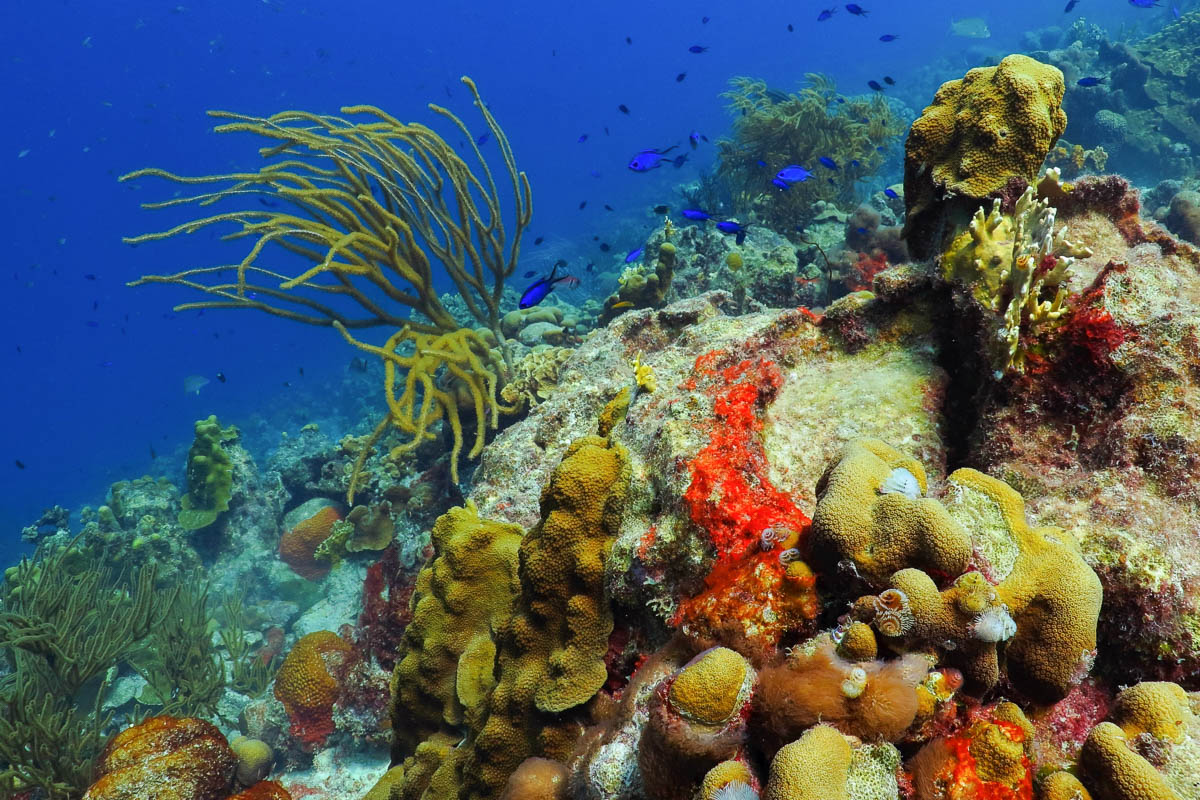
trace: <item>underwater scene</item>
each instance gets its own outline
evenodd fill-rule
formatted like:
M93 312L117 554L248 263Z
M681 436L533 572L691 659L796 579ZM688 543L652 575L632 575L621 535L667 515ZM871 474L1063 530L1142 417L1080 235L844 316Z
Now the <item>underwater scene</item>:
M10 0L0 34L9 122L0 132L9 236L0 363L5 377L0 529L0 799L26 800L1200 800L1200 0L1076 0L681 3L190 1L172 4Z

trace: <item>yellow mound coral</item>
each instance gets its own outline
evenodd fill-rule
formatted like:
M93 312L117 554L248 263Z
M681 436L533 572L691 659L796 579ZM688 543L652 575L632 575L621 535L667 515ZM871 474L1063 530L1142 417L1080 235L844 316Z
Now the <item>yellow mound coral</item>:
M1109 721L1100 723L1089 734L1079 755L1080 778L1098 800L1178 800L1193 796L1196 789L1197 766L1200 761L1200 722L1192 710L1189 695L1177 684L1166 682L1144 682L1124 690L1117 697L1112 708Z
M566 712L585 704L602 687L607 675L603 659L614 622L604 594L604 564L618 529L630 478L630 466L624 448L601 437L582 437L571 444L541 495L541 520L525 537L520 546L520 594L513 617L498 630L497 683L489 702L489 715L475 741L474 755L466 771L470 797L495 797L511 773L527 756L536 755L559 760L567 759L580 727Z
M881 441L868 439L852 442L843 449L840 459L826 471L817 484L818 503L812 519L813 552L819 554L826 569L833 569L842 558L853 561L861 576L875 586L883 586L894 571L908 566L947 575L957 575L965 569L972 553L969 537L936 500L922 497L927 487L922 465Z
M405 631L392 680L392 716L395 739L392 758L397 762L412 754L418 742L438 731L450 732L463 723L467 710L459 693L459 683L478 702L480 672L472 669L488 648L478 637L490 644L489 633L510 618L517 591L517 551L524 531L518 526L479 518L473 503L463 507L454 507L437 519L432 530L433 555L417 576L411 603L413 617Z
M750 686L747 678L751 673L751 667L739 653L723 647L716 647L703 653L682 669L672 682L668 697L673 707L687 718L705 725L721 725L741 708L749 693Z
M906 142L904 194L908 215L903 234L912 255L920 260L940 251L948 197L967 201L957 209L968 214L988 195L1001 189L1013 176L1032 182L1049 151L1066 127L1067 119L1061 107L1065 86L1061 70L1016 53L1003 59L997 66L972 69L963 78L942 84L932 103L913 124Z
M978 719L964 730L949 737L940 737L926 744L910 762L916 796L922 800L975 800L982 797L1031 797L1033 772L1030 756L1033 728L1019 708L1013 703L1001 702L985 717Z
M770 766L769 777L762 796L764 800L849 800L847 781L853 753L849 743L838 730L827 725L815 725L797 740L781 748L776 754Z
M720 800L717 792L733 782L750 786L754 779L753 774L743 761L730 760L718 763L707 772L701 785L698 795L699 800Z
M274 755L270 746L261 740L238 735L229 745L237 758L236 778L239 784L247 787L252 786L266 777L270 770L274 759Z
M1081 675L1096 646L1096 629L1103 594L1099 579L1083 559L1077 542L1068 532L1054 526L1031 528L1026 521L1023 498L1007 484L971 469L959 469L948 478L961 502L970 503L972 493L993 503L1018 551L1011 573L995 586L998 599L1006 606L1016 625L1015 634L1005 646L1006 671L1013 683L1039 702L1053 703L1062 698Z

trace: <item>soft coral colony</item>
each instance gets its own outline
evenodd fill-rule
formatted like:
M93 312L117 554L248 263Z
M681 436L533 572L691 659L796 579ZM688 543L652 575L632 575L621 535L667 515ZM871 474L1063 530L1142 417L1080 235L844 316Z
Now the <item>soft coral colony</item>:
M943 85L907 136L904 193L907 250L921 260L863 271L863 285L823 309L746 307L754 281L778 280L777 234L755 230L738 254L733 291L681 292L702 263L734 263L727 239L666 227L653 242L662 268L654 291L572 349L538 349L515 371L502 306L530 212L528 187L499 128L468 81L514 186L515 233L504 233L499 193L476 146L477 172L432 131L362 107L370 123L293 113L223 125L278 140L263 155L284 158L257 172L189 179L152 169L134 173L223 188L167 205L263 194L295 204L302 213L255 209L221 213L138 241L234 222L255 244L228 284L214 267L143 279L195 288L212 295L190 307L246 307L333 328L384 363L387 415L368 438L348 441L323 463L299 442L278 479L291 499L281 500L256 477L233 428L200 422L182 526L248 546L255 508L289 506L284 535L259 543L276 594L362 575L360 617L336 632L311 624L267 631L257 652L227 647L258 699L244 706L233 743L202 718L212 712L194 667L176 712L128 728L101 749L101 711L79 744L83 765L8 774L11 788L86 797L278 798L316 793L288 773L351 741L378 742L390 718L391 763L366 800L785 800L1185 800L1200 792L1200 652L1200 570L1186 537L1200 525L1200 395L1187 377L1200 357L1200 253L1139 216L1136 193L1117 175L1067 182L1040 168L1066 126L1063 73L1026 56L1012 56ZM127 593L103 592L122 647L106 653L71 652L61 635L102 625L68 591L73 543L7 577L0 631L22 689L5 697L22 704L34 690L73 697L162 621L146 600L156 574L147 566ZM418 530L435 501L429 475L399 480L405 455L436 440L442 422L453 482L472 420L477 469L462 485L463 501ZM1 725L0 762L25 766L17 725L35 729L43 752L55 738L27 708ZM113 507L94 524L106 536L159 517L114 486ZM500 388L519 373L538 405L503 427ZM257 263L272 244L313 262L293 276ZM432 261L447 269L463 298L456 317L433 290ZM168 511L182 510L178 492L150 483L136 488ZM396 330L380 348L350 334L373 324ZM370 465L370 450L399 432L388 466ZM313 292L356 302L366 314L354 319ZM347 511L333 501L347 490L362 502ZM412 317L372 299L368 283ZM281 782L266 781L276 750Z

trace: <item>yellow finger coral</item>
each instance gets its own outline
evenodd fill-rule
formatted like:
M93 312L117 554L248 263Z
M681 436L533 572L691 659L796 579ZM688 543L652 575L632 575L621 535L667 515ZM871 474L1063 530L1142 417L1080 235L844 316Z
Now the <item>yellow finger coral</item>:
M470 645L479 634L490 643L489 634L510 617L517 592L517 551L524 531L518 526L479 518L473 503L463 507L454 507L437 519L431 532L433 555L417 576L411 603L413 616L405 632L392 680L392 716L395 739L392 758L397 762L412 754L418 742L438 731L450 732L464 721L466 710L457 690L477 687L480 676L472 666L478 662L480 644ZM470 689L470 698L480 704L479 688ZM463 663L464 653L474 653Z
M972 69L963 78L942 84L932 103L913 124L906 142L904 194L908 216L903 233L913 257L924 259L940 251L947 213L962 212L969 215L982 199L1004 187L1011 177L1033 182L1048 152L1066 127L1067 119L1060 105L1066 88L1061 70L1016 53L1005 58L996 66Z
M631 473L625 449L602 437L582 437L571 444L541 495L541 521L527 533L520 546L520 593L512 618L497 630L496 686L490 697L488 716L474 743L474 753L465 769L468 797L495 797L517 766L530 755L565 761L580 731L580 723L569 714L592 698L606 681L605 655L614 622L604 592L604 565L619 526Z
M922 465L881 441L868 439L852 442L843 449L840 459L828 469L817 483L818 502L812 522L813 550L831 572L842 559L852 560L860 575L874 586L883 586L894 571L910 566L951 577L964 571L971 556L971 542L961 526L952 519L937 500L922 497L927 487Z

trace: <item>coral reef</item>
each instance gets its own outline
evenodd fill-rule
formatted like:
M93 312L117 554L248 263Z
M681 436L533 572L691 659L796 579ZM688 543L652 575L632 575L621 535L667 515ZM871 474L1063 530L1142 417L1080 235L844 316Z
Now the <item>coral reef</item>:
M665 239L670 237L669 227L664 233L664 240L659 246L654 272L647 274L638 266L627 268L620 278L618 291L606 299L600 320L602 324L607 324L611 319L629 309L660 307L665 301L672 287L676 258L676 247Z
M996 66L971 69L963 79L946 82L911 128L905 146L905 199L907 214L903 235L914 258L926 258L941 250L945 231L951 231L989 195L1002 189L1014 176L1032 182L1049 151L1066 128L1067 118L1061 107L1065 87L1062 71L1022 55L1009 55Z
M812 73L806 75L808 86L793 94L769 88L765 82L745 77L732 78L730 90L725 94L735 115L733 138L718 141L717 179L732 198L731 212L743 222L758 221L774 230L789 233L812 219L814 205L821 199L851 207L856 201L855 182L874 176L884 162L884 150L902 130L900 116L880 93L869 98L839 95L831 77ZM792 184L783 192L770 183L777 172L790 165L801 165L815 174L812 178ZM834 167L825 166L817 160L826 157ZM700 207L716 207L711 202Z
M304 746L311 749L319 746L334 729L333 705L340 696L343 678L349 665L351 646L337 635L329 631L317 631L302 637L286 656L276 677L274 691L275 696L284 706L290 719L292 735Z

